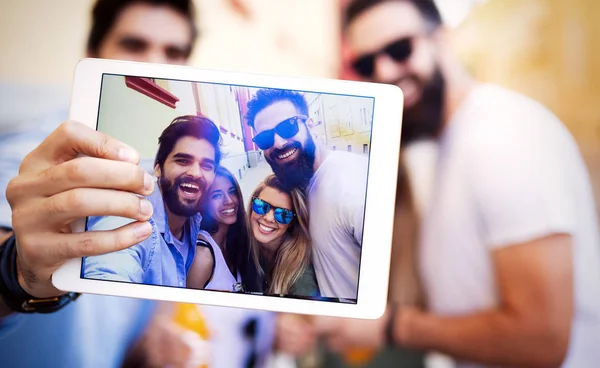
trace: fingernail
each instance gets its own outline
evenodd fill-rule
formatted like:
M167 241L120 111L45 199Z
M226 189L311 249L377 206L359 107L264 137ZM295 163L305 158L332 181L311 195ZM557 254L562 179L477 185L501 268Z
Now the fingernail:
M136 160L135 154L134 154L130 148L125 147L121 147L118 151L118 158L120 161L133 162Z
M152 192L154 189L154 180L152 176L146 172L144 172L144 189L148 192Z
M152 231L152 226L147 222L142 222L144 223L139 223L134 226L133 229L134 233L137 238L147 238L150 234Z
M152 215L153 211L153 207L151 203L146 199L143 199L143 197L140 201L140 213L145 216L149 217Z

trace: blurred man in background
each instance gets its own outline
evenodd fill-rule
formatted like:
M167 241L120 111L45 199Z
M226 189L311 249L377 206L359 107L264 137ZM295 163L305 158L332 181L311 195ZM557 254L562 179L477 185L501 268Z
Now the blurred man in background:
M577 146L564 125L543 106L523 96L495 85L481 84L471 78L449 50L440 15L432 0L355 0L346 10L344 32L354 57L352 66L365 80L398 85L405 94L402 140L406 146L416 139L432 137L438 141L439 155L431 205L425 210L419 245L419 263L428 311L391 305L384 317L377 321L319 319L317 323L331 348L340 350L353 346L381 346L388 343L406 347L443 352L455 358L461 366L548 366L581 367L600 361L600 353L594 345L600 338L600 239L592 192L587 172Z
M139 155L129 148L77 123L60 124L68 115L66 109L57 111L53 114L46 113L36 121L11 122L0 137L0 193L4 194L10 180L19 175L8 188L7 197L11 200L12 210L4 197L0 198L0 244L15 234L19 271L14 277L13 288L17 287L34 299L63 295L50 284L50 274L74 254L83 256L81 238L76 234L64 234L53 219L78 212L75 203L55 203L64 210L49 216L50 207L42 205L48 198L60 202L61 194L78 187L94 186L94 178L102 177L111 182L119 183L129 190L143 187L144 171L137 166ZM185 366L191 356L191 347L182 329L167 318L153 318L157 303L135 299L86 295L49 314L34 313L26 314L14 309L15 298L4 289L0 299L0 353L3 367L35 367L47 365L66 367L118 367L126 356L129 363L140 362L150 366ZM95 3L87 48L87 56L91 57L174 64L186 64L198 37L192 0L99 0ZM72 182L73 188L62 188L48 179L71 163L78 153L106 159L96 167ZM137 242L132 226L100 235L94 241L126 247ZM235 317L239 324L221 332L220 343L235 333L233 328L239 328L240 341L248 338L244 328L248 319L255 325L268 320L268 315ZM264 337L268 342L269 330L268 325L252 328L254 338ZM91 201L78 209L87 214L99 213ZM227 310L212 310L211 319L222 319ZM143 222L137 237L148 236ZM112 155L119 147L124 148L125 156ZM127 167L117 164L116 159L130 163ZM34 185L23 187L24 180ZM129 213L135 213L137 208L129 208ZM265 356L264 348L258 352ZM125 183L123 178L133 178Z

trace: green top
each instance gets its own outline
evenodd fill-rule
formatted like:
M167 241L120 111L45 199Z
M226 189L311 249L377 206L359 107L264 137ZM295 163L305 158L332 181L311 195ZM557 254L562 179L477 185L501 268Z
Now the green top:
M314 270L314 269L311 263L294 284L290 287L289 295L294 296L315 297L319 296L319 289Z

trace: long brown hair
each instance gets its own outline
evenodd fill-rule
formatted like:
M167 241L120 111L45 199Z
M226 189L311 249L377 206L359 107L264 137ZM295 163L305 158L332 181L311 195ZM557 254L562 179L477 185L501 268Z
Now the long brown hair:
M215 176L220 176L226 178L232 183L236 190L238 198L237 214L235 223L229 226L226 237L224 255L226 262L234 272L235 277L237 272L242 270L249 260L248 228L246 220L246 214L241 189L238 182L232 173L222 166L218 166L215 171ZM217 232L219 228L219 223L209 214L208 205L210 198L209 194L210 188L204 196L203 194L200 204L200 212L202 216L201 229L213 234Z
M258 197L265 188L269 187L289 196L292 203L292 210L296 215L283 236L275 256L274 266L270 275L265 274L264 267L266 261L260 251L261 244L256 240L252 232L249 241L251 254L259 274L270 280L267 294L288 294L290 289L308 267L311 255L311 239L309 233L309 215L305 195L298 189L287 190L275 175L269 175L254 191L251 197ZM250 201L247 218L249 222L252 214L252 204Z

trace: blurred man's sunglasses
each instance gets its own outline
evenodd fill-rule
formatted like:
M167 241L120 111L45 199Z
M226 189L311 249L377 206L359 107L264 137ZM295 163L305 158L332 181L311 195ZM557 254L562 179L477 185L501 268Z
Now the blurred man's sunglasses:
M376 59L380 54L384 53L397 62L404 62L409 58L412 52L412 40L409 38L402 38L387 45L383 48L373 53L363 55L352 62L351 66L357 73L363 77L368 78L372 77L375 70L375 63Z
M298 115L285 120L277 124L274 129L266 130L256 135L253 139L260 149L265 150L271 148L274 144L275 134L279 135L282 139L287 139L291 138L297 134L299 130L298 121L300 120L304 122L309 118L303 115Z
M274 217L277 222L281 224L286 225L291 222L295 215L291 210L283 208L273 206L269 203L257 197L253 197L252 202L252 211L259 215L263 216L273 209L274 213Z

